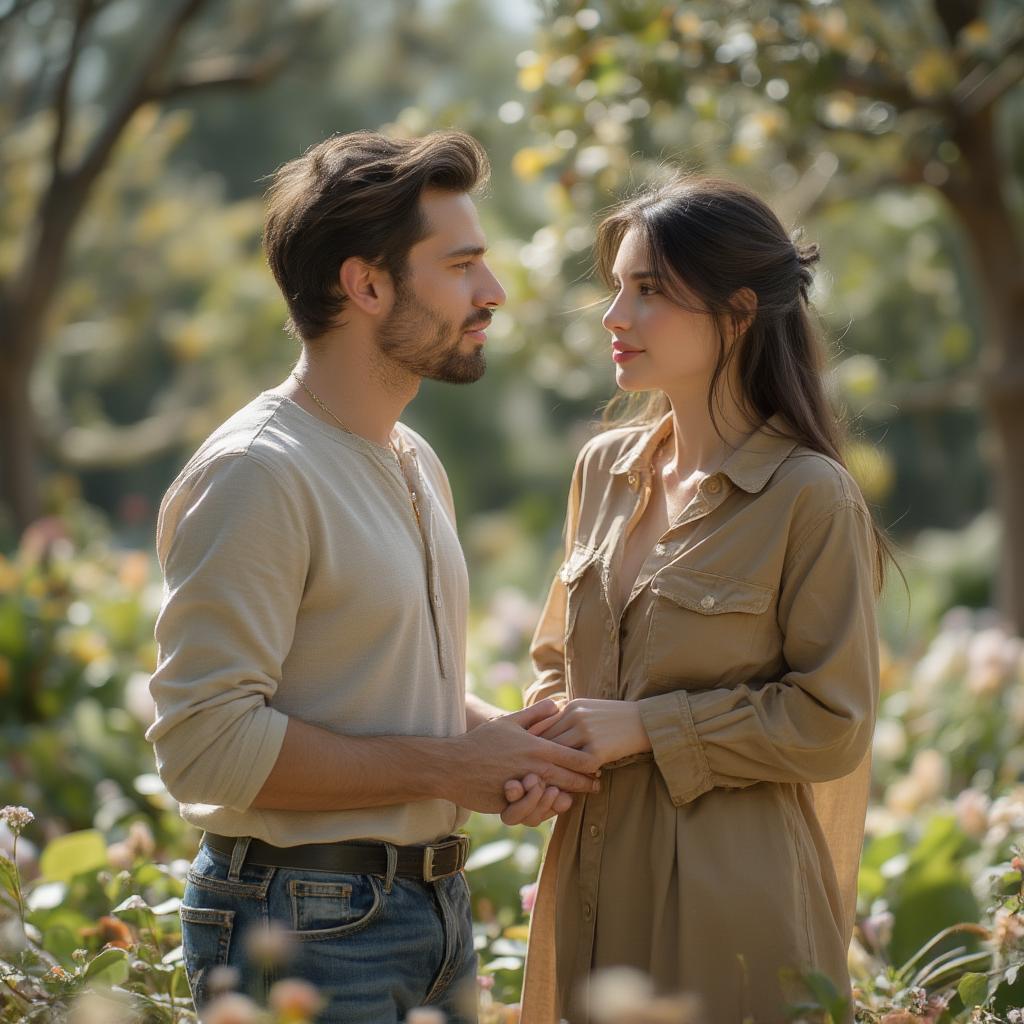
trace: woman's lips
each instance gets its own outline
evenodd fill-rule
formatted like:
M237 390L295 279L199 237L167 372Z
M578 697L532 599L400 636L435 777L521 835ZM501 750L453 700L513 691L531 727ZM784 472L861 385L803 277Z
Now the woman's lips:
M629 348L618 342L613 342L612 347L612 357L615 362L621 364L625 363L637 356L642 354L643 350Z

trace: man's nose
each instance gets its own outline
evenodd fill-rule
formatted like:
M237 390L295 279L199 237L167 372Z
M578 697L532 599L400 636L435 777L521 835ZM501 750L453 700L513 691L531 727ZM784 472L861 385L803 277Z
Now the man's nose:
M485 307L501 307L506 301L507 295L490 268L485 266L486 278L478 294L476 304Z

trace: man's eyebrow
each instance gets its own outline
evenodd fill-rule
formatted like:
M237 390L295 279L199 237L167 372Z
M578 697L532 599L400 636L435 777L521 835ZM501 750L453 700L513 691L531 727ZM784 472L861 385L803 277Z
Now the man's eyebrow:
M444 260L460 257L473 256L483 256L487 251L486 247L482 246L464 246L446 253L442 258Z

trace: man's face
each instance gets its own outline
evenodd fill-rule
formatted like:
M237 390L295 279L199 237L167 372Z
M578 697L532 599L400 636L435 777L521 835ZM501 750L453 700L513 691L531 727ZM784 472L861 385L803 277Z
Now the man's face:
M417 376L453 383L469 383L481 378L487 365L484 354L485 332L494 308L505 303L505 293L484 261L486 244L473 202L467 194L429 189L421 197L421 211L428 224L428 235L409 250L406 277L397 285L394 306L377 331L379 350L389 362Z

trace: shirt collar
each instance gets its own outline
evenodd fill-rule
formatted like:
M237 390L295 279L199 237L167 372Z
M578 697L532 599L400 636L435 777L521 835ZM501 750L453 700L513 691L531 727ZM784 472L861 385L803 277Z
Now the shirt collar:
M780 415L774 415L752 433L726 460L719 471L740 488L751 493L758 493L799 442L785 436L785 427ZM625 474L641 471L650 471L654 454L662 442L672 434L672 414L668 413L654 425L646 429L636 441L620 457L611 468L612 474Z

